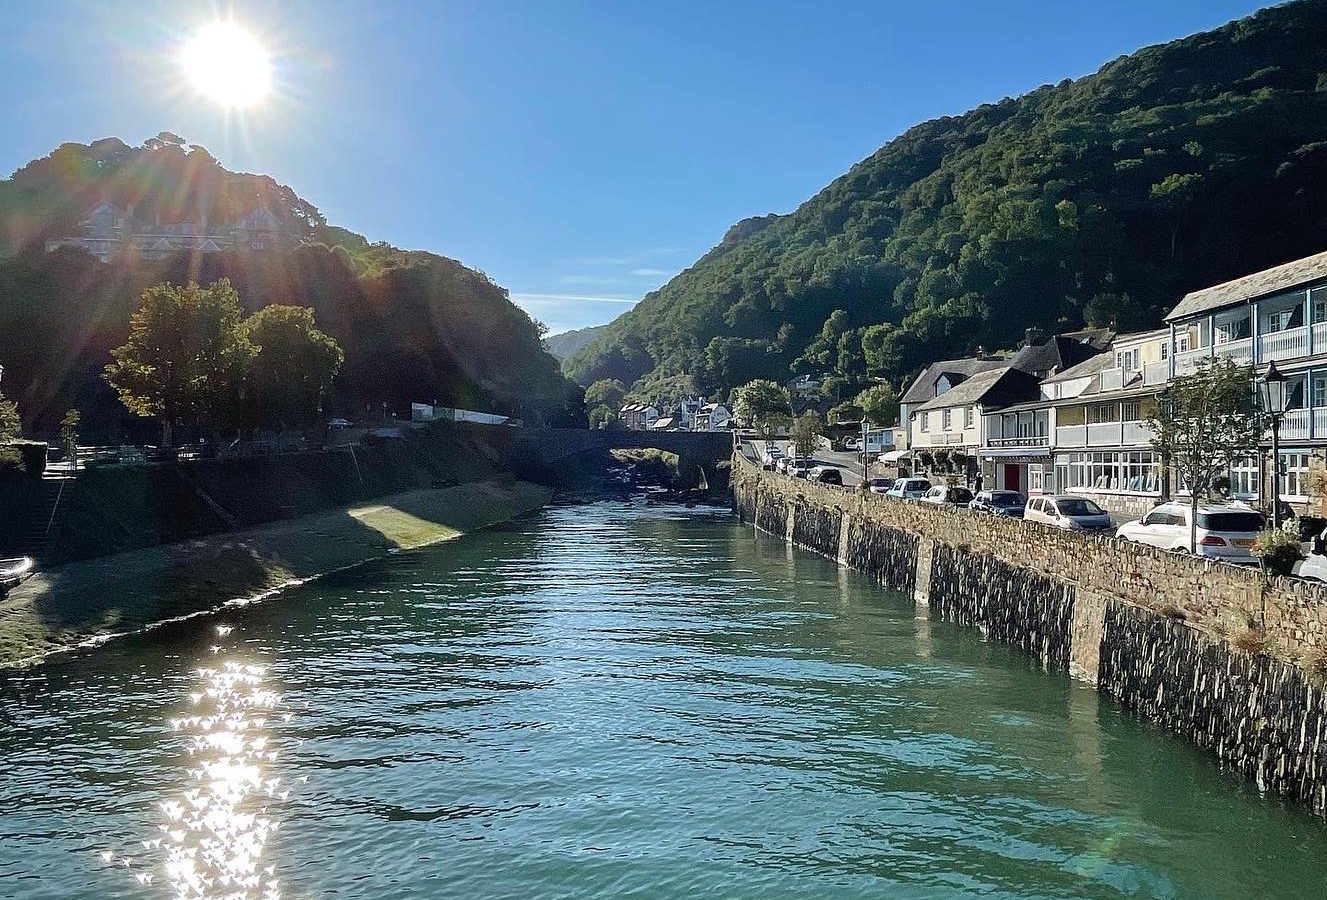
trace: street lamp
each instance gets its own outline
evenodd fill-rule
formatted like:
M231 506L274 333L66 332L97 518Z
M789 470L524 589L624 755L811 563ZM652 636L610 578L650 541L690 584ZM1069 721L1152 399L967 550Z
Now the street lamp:
M1263 412L1270 417L1272 469L1272 525L1274 529L1279 529L1281 525L1280 488L1279 427L1285 411L1288 398L1288 381L1285 375L1278 370L1273 360L1260 381Z

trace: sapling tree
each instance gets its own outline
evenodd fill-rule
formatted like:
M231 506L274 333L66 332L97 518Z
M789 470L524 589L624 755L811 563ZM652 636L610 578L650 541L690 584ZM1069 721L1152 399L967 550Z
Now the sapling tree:
M1162 460L1168 460L1183 487L1190 493L1190 553L1197 550L1197 512L1200 501L1209 495L1217 478L1224 475L1235 462L1256 452L1260 431L1260 419L1254 400L1252 369L1222 358L1200 360L1195 372L1174 379L1146 420L1153 433L1152 446Z

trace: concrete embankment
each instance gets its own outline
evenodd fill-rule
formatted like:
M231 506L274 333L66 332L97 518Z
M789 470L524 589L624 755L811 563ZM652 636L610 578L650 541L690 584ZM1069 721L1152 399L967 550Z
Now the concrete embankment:
M511 480L472 482L452 487L395 494L348 507L266 525L70 563L39 574L0 599L0 668L36 661L51 652L151 626L159 622L212 609L234 599L251 598L318 575L375 559L397 549L408 549L446 540L539 508L552 498L549 488Z
M732 480L737 509L745 522L871 575L890 588L913 598L927 615L981 628L988 638L1023 648L1046 666L1092 684L1125 707L1197 745L1268 792L1308 803L1318 815L1327 815L1327 695L1323 692L1327 647L1327 587L1288 579L1264 579L1257 570L1218 564L1104 537L1091 537L1017 521L860 494L767 473L740 456L735 459Z

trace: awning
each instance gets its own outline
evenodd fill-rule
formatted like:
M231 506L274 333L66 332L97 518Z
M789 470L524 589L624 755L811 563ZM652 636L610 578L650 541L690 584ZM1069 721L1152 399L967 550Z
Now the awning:
M1050 457L1050 448L1044 447L1012 447L1010 448L984 448L979 451L979 455L984 458L1003 457Z
M890 451L881 455L879 459L886 463L896 463L901 461L909 456L910 450L905 449Z

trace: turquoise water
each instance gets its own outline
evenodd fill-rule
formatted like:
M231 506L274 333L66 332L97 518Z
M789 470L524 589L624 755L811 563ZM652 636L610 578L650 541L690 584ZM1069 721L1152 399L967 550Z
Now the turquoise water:
M826 561L754 533L720 512L602 504L551 509L539 517L292 590L279 599L116 642L0 683L0 896L8 898L126 897L467 898L1318 898L1327 882L1327 827L1300 810L1265 798L1191 749L1009 649L984 643L978 633L919 617L914 605Z

